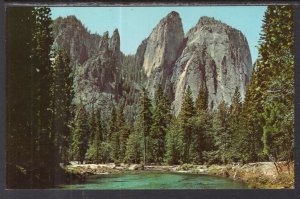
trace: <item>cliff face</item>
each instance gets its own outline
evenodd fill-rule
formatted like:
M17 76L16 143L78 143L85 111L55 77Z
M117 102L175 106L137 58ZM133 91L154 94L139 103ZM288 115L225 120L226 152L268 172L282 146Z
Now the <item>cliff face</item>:
M70 57L70 65L73 69L74 77L74 81L73 85L75 90L75 94L74 103L81 103L92 106L103 106L114 99L118 97L120 91L118 86L120 82L120 76L118 73L118 67L120 67L120 58L121 54L120 49L120 38L117 28L113 33L111 37L109 37L109 33L105 32L102 36L94 34L90 34L84 27L79 20L77 20L73 15L66 18L59 18L53 22L54 37L55 39L53 45L54 49L64 49Z
M243 98L252 70L251 56L246 38L240 31L212 18L206 17L201 17L195 27L191 28L185 36L182 23L179 13L173 11L160 21L149 36L139 46L133 60L132 66L124 66L123 60L124 56L120 50L120 38L117 28L110 38L107 31L102 36L89 33L75 17L59 18L53 22L55 40L53 45L54 49L62 48L66 50L70 58L74 74L75 102L82 102L87 104L104 106L123 96L125 99L128 95L134 99L129 100L134 104L137 97L134 93L138 92L136 85L142 84L147 87L152 98L160 83L173 102L174 114L178 114L180 110L183 96L187 86L190 86L195 100L202 83L206 85L208 91L209 105L210 110L215 110L222 100L231 105L231 98L237 86ZM127 77L125 91L123 85L124 77Z
M205 84L208 90L209 102L209 107L211 110L216 108L222 100L231 105L231 98L237 86L238 87L242 97L245 95L246 89L252 70L251 56L248 44L246 38L240 31L212 18L202 16L196 26L191 29L186 35L187 42L183 51L177 60L174 66L174 71L172 78L173 87L175 95L174 102L175 111L178 115L180 109L184 92L188 85L191 87L194 99L198 94L201 82Z
M140 59L138 64L141 64L144 71L146 75L146 85L152 97L159 83L163 85L166 89L170 87L170 79L173 72L173 66L176 60L182 44L184 36L183 28L181 20L177 12L172 12L161 20L157 26L153 30L149 37L143 42L137 52L136 56Z
M97 51L99 51L99 44L101 40L101 36L94 34L89 34L87 30L78 19L74 16L69 16L65 18L60 17L56 19L53 23L53 28L54 38L53 49L64 49L67 53L70 59L72 68L78 65L82 64Z
M201 82L205 84L208 90L209 106L210 111L216 109L220 102L224 100L227 104L231 104L231 98L237 86L243 98L246 90L252 70L251 56L248 44L246 38L240 31L212 18L206 17L201 17L196 26L189 30L184 38L181 20L178 13L172 12L159 22L145 42L142 43L136 54L139 59L146 76L145 83L151 95L154 93L158 84L162 84L165 91L171 96L176 116L180 110L183 96L187 86L190 86L194 99L197 97Z

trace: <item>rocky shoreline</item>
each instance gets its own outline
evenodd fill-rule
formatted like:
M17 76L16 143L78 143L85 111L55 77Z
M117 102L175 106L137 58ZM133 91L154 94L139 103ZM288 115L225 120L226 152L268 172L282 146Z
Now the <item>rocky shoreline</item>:
M113 163L103 164L72 164L65 167L66 171L71 174L80 177L79 181L84 181L86 177L96 175L119 174L138 171L142 172L146 171L169 172L200 174L207 175L224 177L243 182L247 184L251 188L269 188L273 189L288 188L294 188L294 169L291 165L289 170L286 164L282 162L277 164L277 169L274 163L270 162L259 162L255 163L250 163L242 165L238 164L218 165L195 165L191 164L175 165L148 165L144 166L140 164L121 164L117 165Z

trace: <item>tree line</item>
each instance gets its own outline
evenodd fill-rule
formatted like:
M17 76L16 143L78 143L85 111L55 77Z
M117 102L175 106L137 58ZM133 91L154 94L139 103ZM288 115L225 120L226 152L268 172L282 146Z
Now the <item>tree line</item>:
M51 12L49 8L8 8L6 20L7 56L7 163L7 187L12 188L37 188L52 187L64 180L64 173L59 163L67 164L71 161L98 163L116 162L114 163L169 164L181 164L185 163L202 164L224 164L236 162L244 163L260 161L293 161L294 141L294 65L293 9L289 6L268 6L264 17L259 49L259 57L254 67L253 73L244 100L241 96L237 87L232 97L230 105L222 101L215 111L208 108L208 96L205 80L201 81L198 96L193 100L191 89L187 86L178 117L172 114L171 100L159 84L153 98L150 98L146 88L140 89L136 116L124 115L128 100L123 98L114 103L108 116L99 107L88 111L83 104L71 104L74 95L72 86L74 78L67 54L64 50L53 51L52 46Z

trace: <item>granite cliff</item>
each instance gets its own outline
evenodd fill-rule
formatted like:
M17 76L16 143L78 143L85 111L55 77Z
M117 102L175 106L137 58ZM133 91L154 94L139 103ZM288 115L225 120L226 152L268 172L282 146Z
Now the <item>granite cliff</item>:
M236 88L240 91L242 97L244 97L247 85L251 77L252 69L251 57L247 39L240 31L210 17L201 17L196 25L184 35L183 25L180 17L177 12L172 11L156 25L151 33L139 46L133 59L130 63L124 62L125 57L120 50L120 38L117 28L110 38L108 32L102 35L90 34L79 21L73 16L58 19L54 21L54 48L65 48L71 60L71 66L75 73L74 86L76 95L74 101L99 105L107 104L137 92L136 85L142 85L148 88L149 93L152 97L159 83L171 99L175 115L179 113L184 93L189 85L195 100L201 84L205 84L208 91L209 105L209 110L215 110L220 102L224 100L227 104L231 104L231 98ZM131 104L136 102L136 97L132 97Z
M70 65L73 69L74 81L73 85L75 92L75 96L74 101L76 104L81 103L89 106L90 108L94 106L108 107L107 105L112 103L114 99L118 98L121 92L119 88L120 80L120 74L118 73L120 66L121 55L120 46L120 38L118 30L116 28L111 37L107 31L103 35L91 34L75 16L69 16L65 18L59 18L54 21L53 26L54 38L53 49L64 49L67 53L70 59Z

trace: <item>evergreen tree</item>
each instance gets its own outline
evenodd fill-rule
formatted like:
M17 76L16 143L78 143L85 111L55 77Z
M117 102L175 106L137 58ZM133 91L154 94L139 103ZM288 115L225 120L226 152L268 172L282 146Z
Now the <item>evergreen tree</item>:
M263 22L263 28L261 36L261 41L259 49L258 69L268 77L263 80L264 83L262 99L263 111L262 116L264 120L263 127L263 133L264 153L275 161L282 160L286 160L290 161L293 157L294 141L294 34L294 16L292 6L269 6L265 14Z
M124 126L122 128L120 132L120 161L124 162L126 158L124 157L126 156L127 144L130 134L130 133L133 128L133 124L132 126L129 121L126 121Z
M229 124L228 120L229 116L229 111L227 106L225 102L223 100L219 105L216 113L214 116L213 121L214 141L214 145L216 148L218 157L216 158L222 163L228 163L230 160L230 152L229 152L231 145L230 147L231 141L231 137L229 129Z
M74 125L72 135L72 141L70 151L70 155L73 160L76 160L83 164L88 145L88 139L89 141L88 134L89 129L88 127L87 114L85 109L81 104L80 106L77 110L76 115L74 119Z
M104 140L104 139L103 135L104 131L103 125L101 119L101 112L98 108L97 111L94 112L91 117L92 118L89 123L89 127L90 133L89 140L88 149L86 153L86 159L93 162L98 163L99 163L104 160L103 159L101 156L102 151L101 150L101 145Z
M56 151L56 155L58 159L66 163L68 160L68 151L70 139L70 124L72 117L72 105L71 105L73 97L73 87L72 89L73 80L71 68L69 65L70 61L67 55L62 49L57 52L53 66L54 73L53 76L53 82L51 86L51 89L53 97L53 103L52 107L53 115L53 133ZM61 161L57 160L55 161Z
M120 145L121 145L120 141L121 133L124 127L125 123L124 113L124 108L125 104L124 104L123 100L120 100L118 109L115 115L113 112L112 117L112 121L115 120L114 128L115 132L112 133L112 140L111 138L112 146L112 156L115 162L119 162L121 158L120 155Z
M244 131L245 131L244 123L244 119L242 113L242 101L240 93L238 87L236 87L236 88L231 101L232 101L231 105L230 105L228 122L229 126L230 138L231 136L229 153L230 154L228 158L235 162L239 160L243 157L244 154L240 153L241 146L243 141L243 136L245 135Z
M33 121L31 106L33 101L31 93L33 88L31 85L34 85L31 69L30 51L32 43L32 29L34 22L34 18L32 14L33 8L27 7L6 7L6 47L7 87L7 123L6 146L6 184L8 189L19 188L29 188L33 187L33 176L31 172L32 162L33 157L32 156L33 133L32 129ZM23 32L20 34L20 29Z
M88 131L89 143L87 144L91 145L93 143L96 132L97 134L98 126L96 124L97 114L95 110L94 111L94 107L93 109L90 113L86 113L88 114L88 118L87 122L88 126Z
M139 104L139 109L137 117L136 127L135 128L137 132L135 133L139 133L142 135L143 145L143 163L146 164L147 164L148 160L148 141L150 130L152 123L152 122L151 102L148 96L148 92L144 87L142 90L140 99Z
M128 143L129 138L130 134L134 131L134 119L129 115L131 114L130 111L132 110L128 109L126 110L124 109L123 113L125 119L125 114L127 115L125 123L123 124L121 129L120 132L120 155L121 159L120 160L121 162L125 162L126 160L126 154ZM124 101L125 103L126 101L126 97Z
M205 83L205 81L202 81L200 87L197 99L196 100L195 106L198 113L199 112L202 110L207 110L208 108L208 93Z
M130 134L128 140L126 150L125 158L125 162L132 163L140 163L144 154L143 153L144 148L143 143L143 134L140 133L140 131L136 130Z
M251 81L247 88L242 114L244 118L244 125L245 131L242 137L240 148L240 152L244 154L243 157L243 161L249 162L250 161L261 161L265 159L263 159L262 150L263 146L262 139L263 130L262 128L263 124L262 111L263 113L262 103L262 99L263 91L261 82L265 78L263 73L259 69L255 63Z
M196 100L196 115L190 118L189 122L192 127L192 140L190 150L191 161L195 163L204 163L204 159L203 154L204 153L210 149L211 141L209 135L209 133L211 129L211 123L210 116L208 110L208 95L204 80L202 81L197 99Z
M109 141L113 138L112 137L115 133L116 132L118 131L118 127L116 121L117 123L117 115L115 105L112 105L112 109L109 119L108 128L109 128L108 132L107 141Z
M155 94L154 103L153 117L153 122L150 130L150 134L149 147L151 160L157 163L159 163L163 162L165 151L165 138L167 130L168 125L170 121L170 108L167 101L167 97L165 96L162 88L160 84Z
M183 136L184 150L183 157L182 161L185 163L189 163L190 161L190 148L192 140L193 130L192 124L191 124L189 120L195 115L195 110L194 103L192 97L192 93L190 88L188 85L186 92L185 92L182 104L180 113L179 114L179 120L181 131L182 129Z
M31 74L33 79L32 90L32 99L31 103L32 105L31 110L33 114L32 127L32 143L34 143L32 153L32 170L33 176L36 176L37 180L34 186L54 185L54 175L57 162L55 153L53 153L55 146L55 138L52 127L52 122L53 114L51 110L52 98L50 90L53 79L53 70L50 58L50 53L53 40L51 33L51 26L52 21L50 15L50 8L44 7L40 7L33 10L34 24L33 26L31 46Z
M165 157L168 164L172 165L182 163L182 159L184 146L183 139L183 133L180 128L180 125L178 119L174 118L173 118L169 126L166 137L166 150Z

